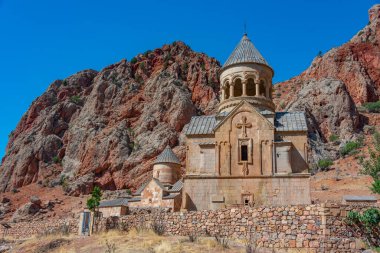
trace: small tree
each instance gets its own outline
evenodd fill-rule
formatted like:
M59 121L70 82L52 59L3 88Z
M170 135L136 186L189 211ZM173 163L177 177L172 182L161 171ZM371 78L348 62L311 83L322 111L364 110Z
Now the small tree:
M95 186L91 194L91 196L87 201L87 208L94 213L94 222L97 227L97 220L99 209L99 207L102 195L101 189L97 186Z

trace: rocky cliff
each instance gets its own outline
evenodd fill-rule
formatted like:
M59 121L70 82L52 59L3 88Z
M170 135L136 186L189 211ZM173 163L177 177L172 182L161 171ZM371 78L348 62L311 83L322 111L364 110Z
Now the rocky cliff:
M0 191L8 191L34 183L49 186L61 185L71 195L87 194L95 183L105 189L111 190L127 188L136 189L151 173L151 165L156 156L169 144L173 147L176 154L184 161L185 151L182 141L181 132L192 116L213 113L218 102L219 85L217 75L220 65L216 60L203 54L196 53L180 41L137 56L130 61L123 60L98 72L91 70L82 71L63 80L58 80L52 83L44 94L35 100L10 136L5 157L0 168ZM315 58L310 67L299 76L276 85L274 95L278 110L305 110L309 121L311 150L314 158L327 154L332 157L337 150L327 144L328 137L333 134L340 136L341 140L347 140L355 137L365 122L363 117L357 110L356 106L364 102L378 100L380 92L380 5L375 5L370 11L370 23L347 43Z
M310 134L312 146L313 157L323 156L330 148L324 144L331 135L337 135L344 141L354 138L356 133L361 131L364 124L369 123L367 119L357 111L357 106L365 103L379 100L380 86L380 5L375 5L369 11L369 23L349 41L341 46L331 49L323 55L317 56L312 62L309 68L299 75L289 80L275 85L274 97L278 110L298 110L304 108L307 113L311 129ZM329 156L335 156L330 152Z
M94 183L105 189L137 188L151 172L151 163L167 144L178 147L174 151L184 160L184 149L179 144L179 137L182 129L192 116L200 114L207 114L213 111L217 104L219 63L214 59L200 53L196 53L182 42L176 42L153 51L148 51L135 57L129 62L123 60L98 72L91 70L82 71L63 80L58 80L52 83L44 94L36 99L10 136L6 155L2 161L0 179L0 191L7 191L33 183L53 186L61 183L70 194L88 193Z

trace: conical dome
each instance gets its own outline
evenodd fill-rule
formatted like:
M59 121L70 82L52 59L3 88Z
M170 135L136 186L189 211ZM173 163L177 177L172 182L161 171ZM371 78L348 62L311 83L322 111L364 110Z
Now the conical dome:
M223 69L231 65L237 64L240 63L254 63L263 64L269 66L269 65L260 53L253 44L246 34L244 34L244 35L234 50L225 63L222 68Z
M178 158L172 150L169 145L168 145L159 156L158 155L154 163L154 164L163 163L168 163L181 164L179 159Z

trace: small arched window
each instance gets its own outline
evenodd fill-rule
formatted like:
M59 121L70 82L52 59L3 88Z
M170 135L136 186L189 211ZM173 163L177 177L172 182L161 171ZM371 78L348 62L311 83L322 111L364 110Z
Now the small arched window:
M253 79L251 77L249 80L248 78L247 85L247 96L253 96L257 95L255 93L255 83Z
M224 97L225 95L224 99L228 99L230 96L230 86L228 82L225 84L224 91L224 95L225 93Z
M241 79L237 79L234 84L234 97L238 97L242 96L242 83Z

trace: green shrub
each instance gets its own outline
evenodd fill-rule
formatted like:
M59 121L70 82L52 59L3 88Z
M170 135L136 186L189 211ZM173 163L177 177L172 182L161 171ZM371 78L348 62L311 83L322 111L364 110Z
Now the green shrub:
M323 55L322 51L319 51L317 55L317 57L322 57Z
M380 225L379 227L380 219L380 210L376 208L369 208L361 214L359 212L353 211L348 212L347 219L346 217L345 223L348 225L348 229L352 231L354 237L358 237L365 238L368 245L374 247L380 247L380 237L378 236L380 232Z
M371 102L363 104L363 107L369 112L375 113L379 113L380 111L380 101L376 101L378 102Z
M133 57L130 62L132 63L130 64L134 64L137 63L137 58L135 57Z
M349 141L341 148L340 153L343 156L354 154L357 149L361 147L360 143L356 141Z
M61 159L57 156L55 156L52 158L52 162L57 164L60 163L61 163Z
M64 192L68 192L69 186L68 179L65 175L61 175L59 183L61 185Z
M375 193L380 194L380 180L378 179L376 179L372 184L370 188L373 193Z
M364 211L364 212L360 217L359 215L359 219L366 227L371 228L378 225L380 222L380 210L375 208L371 208Z
M333 166L333 162L332 160L327 158L328 159L320 159L317 164L319 168L323 170L328 169L332 164Z
M75 95L71 97L70 98L70 102L71 102L78 105L78 104L82 103L80 102L82 101L80 96L76 95Z
M339 137L338 135L332 134L331 136L330 134L329 140L330 142L334 142L338 141Z

